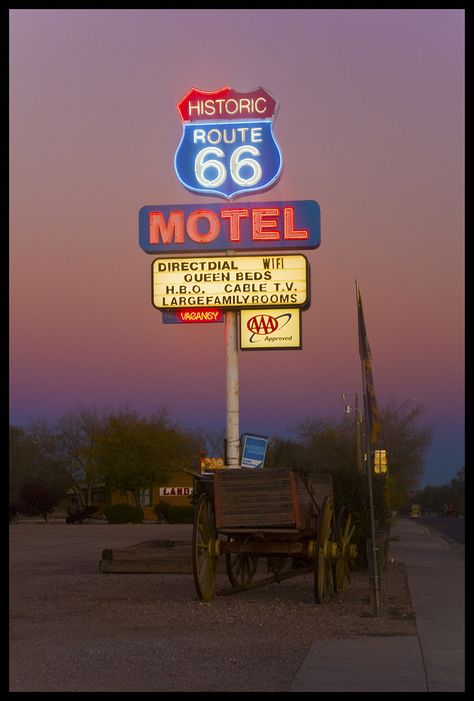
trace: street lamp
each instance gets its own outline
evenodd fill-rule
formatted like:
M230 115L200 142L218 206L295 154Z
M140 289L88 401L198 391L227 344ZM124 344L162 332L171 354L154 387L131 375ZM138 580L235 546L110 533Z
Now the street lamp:
M356 430L357 461L357 469L359 473L363 473L362 443L362 430L363 416L358 404L358 393L353 394L355 395L343 393L341 395L342 399L345 403L345 412L348 416L354 411L355 416ZM354 406L352 406L347 402L349 396L354 398Z

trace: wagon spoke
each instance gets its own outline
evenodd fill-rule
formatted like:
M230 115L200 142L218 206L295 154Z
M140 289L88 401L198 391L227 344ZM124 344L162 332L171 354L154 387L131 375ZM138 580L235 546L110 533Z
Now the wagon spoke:
M332 498L328 495L323 501L320 515L318 519L318 524L317 543L314 556L314 584L315 598L318 603L325 603L332 592L332 581L333 577L332 572L331 558L327 554L327 546L329 539L333 514Z
M229 580L231 584L234 588L249 584L253 578L257 568L258 557L244 553L226 553L226 568ZM228 540L232 540L230 537Z
M355 531L355 525L351 521L351 515L344 507L339 514L338 519L338 532L336 537L338 546L338 555L335 567L335 582L338 591L343 589L346 578L350 582L350 573L349 566L351 546L351 540Z

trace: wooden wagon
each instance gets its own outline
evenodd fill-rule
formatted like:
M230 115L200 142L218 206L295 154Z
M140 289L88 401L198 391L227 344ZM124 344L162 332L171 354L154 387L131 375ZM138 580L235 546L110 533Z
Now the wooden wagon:
M207 601L213 597L215 590L217 560L220 555L225 556L227 574L234 590L248 588L257 570L258 559L264 557L275 582L313 570L315 601L324 603L332 593L342 589L345 579L349 577L349 563L356 555L355 546L350 543L354 530L349 512L342 508L336 519L334 514L332 480L330 475L286 469L231 469L227 468L212 475L203 475L195 481L194 491L196 502L193 529L193 570L196 589L200 599Z

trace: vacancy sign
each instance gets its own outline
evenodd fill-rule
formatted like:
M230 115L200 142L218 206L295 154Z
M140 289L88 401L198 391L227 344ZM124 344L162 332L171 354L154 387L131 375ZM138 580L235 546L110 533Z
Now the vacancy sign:
M297 253L287 255L258 255L213 257L171 258L165 257L154 260L152 264L152 301L154 306L161 310L179 308L198 308L205 307L237 309L269 307L309 307L309 265L305 256Z
M301 310L297 308L277 309L264 309L240 310L240 346L241 350L301 349L302 345L301 336Z

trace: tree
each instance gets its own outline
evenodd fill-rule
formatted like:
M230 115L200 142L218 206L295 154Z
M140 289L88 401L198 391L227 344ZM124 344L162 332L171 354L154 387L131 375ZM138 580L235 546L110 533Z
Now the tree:
M432 440L432 427L428 425L421 426L420 422L425 410L421 405L408 405L403 409L396 409L396 403L391 403L381 409L382 439L387 452L388 470L388 481L393 510L403 510L408 508L413 493L418 487L423 471L424 458Z
M299 433L307 456L306 461L307 469L331 474L332 478L335 514L337 515L342 507L346 507L351 514L352 522L356 527L352 541L358 544L361 557L365 555L365 542L370 532L370 511L368 507L368 485L366 476L357 471L357 446L356 427L352 418L345 416L339 420L329 419L308 418L299 425ZM383 522L383 503L376 503L376 513L379 521Z
M150 486L154 481L167 482L177 470L195 468L200 443L196 437L172 425L165 413L161 411L147 419L140 418L135 411L130 409L114 415L109 415L103 432L97 436L91 455L97 470L97 474L102 477L109 488L130 491L134 494L137 508L140 506L140 496L142 491Z
M63 492L60 486L36 482L27 482L20 487L17 498L17 508L18 512L27 516L35 516L40 515L47 521L49 514L53 513L55 507L63 496Z
M21 427L11 425L9 428L9 501L10 517L14 516L18 509L18 495L21 487L28 477L30 467L33 463L35 449L33 443L25 430Z
M97 441L104 431L107 423L107 411L93 410L83 407L76 411L67 413L60 418L56 427L58 445L67 467L71 482L76 485L80 482L86 482L88 489L87 505L91 503L91 491L93 484L98 480L97 464L94 457L94 453Z
M370 517L368 483L367 473L361 474L357 468L357 427L352 417L345 416L340 419L309 417L298 425L299 441L272 438L269 444L267 466L280 466L332 474L335 513L344 505L348 508L356 525L354 539L359 545L359 550L365 550L365 541L370 535ZM372 475L374 515L380 529L386 530L389 525L392 508L399 509L409 498L418 483L422 473L424 456L431 440L431 427L418 425L424 409L418 406L401 412L390 405L380 412L382 427L382 440L388 456L388 475Z
M451 480L449 484L434 486L429 485L418 491L413 496L413 502L419 504L425 512L439 514L445 514L447 504L452 503L456 515L464 515L465 511L465 484L464 477L465 471L464 468L456 473L456 477Z
M70 483L65 464L59 452L55 433L46 422L37 422L27 429L15 426L10 426L9 436L10 448L10 488L9 492L10 510L12 516L16 510L21 512L20 493L24 495L23 491L30 487L32 492L45 490L54 495L57 504L61 496L65 496Z

